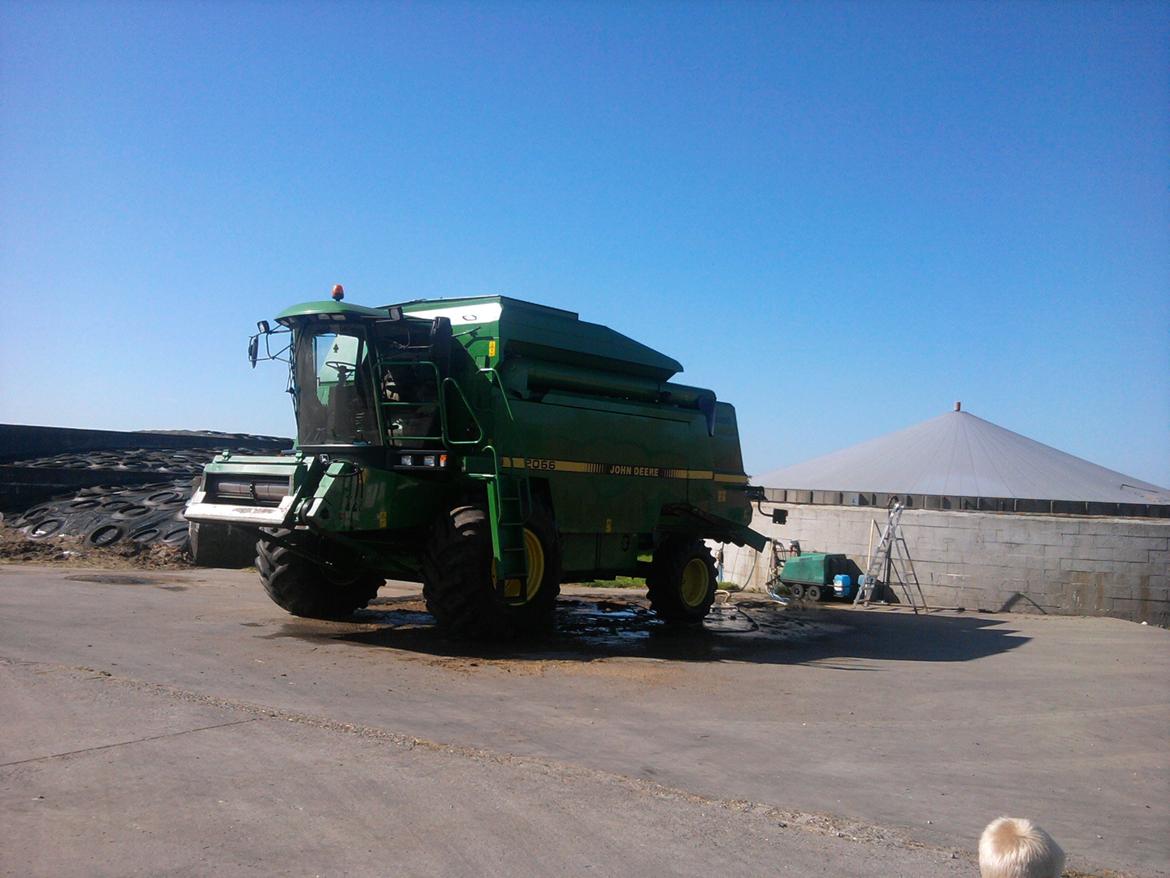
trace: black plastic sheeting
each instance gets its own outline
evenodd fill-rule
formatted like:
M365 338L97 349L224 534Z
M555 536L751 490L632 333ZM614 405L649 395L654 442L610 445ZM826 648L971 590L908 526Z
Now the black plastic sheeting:
M61 536L77 538L94 547L161 544L188 551L201 566L246 566L253 561L255 532L225 525L204 526L192 547L189 524L181 514L205 465L225 449L239 455L277 453L291 445L291 440L242 434L202 433L134 433L0 425L0 452L31 446L41 450L41 456L0 455L0 508L5 526L18 529L30 540L46 540Z
M31 541L63 536L76 537L95 547L107 547L125 541L145 545L155 542L185 550L189 542L188 523L181 512L194 489L190 476L127 488L99 486L83 488L74 497L39 504L4 522L22 531Z
M84 452L68 452L45 457L14 461L9 466L37 469L78 469L112 471L155 472L168 475L192 477L201 473L203 468L220 451L207 449L158 450L132 448ZM235 449L243 453L248 453L248 449Z
M292 447L287 438L204 431L115 431L5 424L0 424L0 511L9 517L56 498L70 497L83 488L114 485L123 488L148 485L166 479L197 476L207 462L222 449L247 454L275 454Z
M65 453L19 461L0 467L0 476L12 472L37 482L36 473L46 474L37 487L43 492L57 486L52 498L17 508L16 513L6 515L4 525L20 529L32 541L62 536L79 538L92 547L106 547L127 542L143 545L159 543L189 551L189 524L181 514L205 465L220 453L218 449L148 449L130 448ZM222 526L204 535L204 550L214 566L250 563L253 535L239 535ZM248 448L232 448L233 453L245 455L256 451ZM70 474L77 475L77 481L69 481ZM9 484L10 489L24 486Z
M228 447L247 447L257 451L274 452L291 447L292 443L288 438L210 431L117 431L28 425L0 424L0 464L27 457L64 452L84 452L128 448L151 449L197 449L216 450Z
M163 480L180 479L193 480L219 451L210 449L155 450L128 448L83 452L69 452L0 464L0 511L8 517L62 497L74 497L79 490L97 486L116 486L121 489L144 488ZM232 448L233 453L256 454L254 450L246 448Z

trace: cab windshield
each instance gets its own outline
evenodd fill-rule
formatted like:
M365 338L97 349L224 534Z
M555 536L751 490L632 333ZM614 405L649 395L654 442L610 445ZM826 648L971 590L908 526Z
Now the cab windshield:
M375 408L375 394L366 340L362 331L333 326L308 326L298 332L293 363L292 386L296 408L299 446L342 445L381 445Z

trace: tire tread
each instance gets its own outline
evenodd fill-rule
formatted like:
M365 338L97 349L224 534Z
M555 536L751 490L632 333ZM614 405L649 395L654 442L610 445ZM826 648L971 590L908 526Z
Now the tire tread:
M664 621L675 622L700 623L709 611L714 599L716 584L716 571L714 561L708 548L702 540L672 535L664 538L655 549L647 582L648 596L652 610ZM681 599L681 582L685 565L695 557L703 560L708 570L709 588L703 603L698 607L690 607Z
M262 537L256 544L256 564L264 589L272 601L293 615L310 618L335 619L350 617L355 610L366 607L385 580L369 570L361 570L348 582L332 582L324 569L288 547ZM287 532L274 532L272 536L285 537Z
M545 578L539 591L530 603L519 607L508 606L499 600L490 579L491 550L490 525L486 509L480 505L467 505L454 508L438 520L423 552L422 563L424 599L437 624L452 635L472 639L508 640L538 631L551 625L560 588L560 543L550 514L539 505L529 523L540 538L545 551Z

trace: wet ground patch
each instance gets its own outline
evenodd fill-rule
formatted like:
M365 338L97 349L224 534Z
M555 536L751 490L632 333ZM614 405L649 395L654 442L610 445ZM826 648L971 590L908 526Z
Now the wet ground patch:
M116 585L158 585L162 584L159 580L148 577L127 574L105 573L72 574L63 578L74 581Z
M394 649L450 659L476 659L486 661L591 661L614 657L623 657L689 661L719 660L765 662L781 662L792 645L827 636L844 628L768 601L747 599L714 607L701 625L666 624L653 614L643 600L633 598L572 595L558 600L556 629L538 637L504 644L448 639L438 628L419 597L376 600L347 621L289 619L276 631L259 636L272 639L289 637L316 642L348 643Z
M163 580L140 575L115 573L86 573L70 575L63 578L67 580L79 582L126 586L152 586L169 591L186 591L188 587Z

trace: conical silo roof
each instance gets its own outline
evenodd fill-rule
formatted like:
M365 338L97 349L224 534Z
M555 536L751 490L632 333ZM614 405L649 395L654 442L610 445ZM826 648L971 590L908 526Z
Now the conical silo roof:
M753 478L753 483L769 488L823 491L865 492L1136 504L1170 504L1170 490L1098 465L1033 440L956 408L940 417L814 459Z

